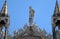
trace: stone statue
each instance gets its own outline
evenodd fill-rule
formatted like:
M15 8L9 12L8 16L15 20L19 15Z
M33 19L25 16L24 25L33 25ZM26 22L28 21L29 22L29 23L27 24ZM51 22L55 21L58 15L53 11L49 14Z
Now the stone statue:
M29 15L29 25L31 26L33 22L34 15L34 11L30 5L29 10L30 8Z

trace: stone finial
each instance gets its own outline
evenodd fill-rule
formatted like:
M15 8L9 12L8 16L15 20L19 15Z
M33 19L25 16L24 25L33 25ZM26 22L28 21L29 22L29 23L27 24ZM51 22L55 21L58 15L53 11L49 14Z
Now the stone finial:
M4 17L4 15L8 16L8 11L7 0L5 0L5 1L1 10L1 13Z

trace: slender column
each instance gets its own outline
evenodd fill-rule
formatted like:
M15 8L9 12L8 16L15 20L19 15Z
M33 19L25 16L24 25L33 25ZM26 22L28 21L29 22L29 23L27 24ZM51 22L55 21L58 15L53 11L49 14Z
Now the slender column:
M55 28L54 26L52 30L53 32L53 39L58 39L56 37L56 33Z
M4 38L3 37L2 34L3 36L2 29L3 28L0 28L0 39Z
M5 38L3 39L8 39L8 36L7 38L8 34L8 27L5 27Z
M0 28L0 32L2 33L2 28Z

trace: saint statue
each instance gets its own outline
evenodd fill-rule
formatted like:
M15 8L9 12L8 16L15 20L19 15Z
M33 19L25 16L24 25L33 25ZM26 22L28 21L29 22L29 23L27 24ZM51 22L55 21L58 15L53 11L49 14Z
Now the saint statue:
M30 8L29 15L29 25L31 26L33 22L34 15L34 11L30 5L29 10Z

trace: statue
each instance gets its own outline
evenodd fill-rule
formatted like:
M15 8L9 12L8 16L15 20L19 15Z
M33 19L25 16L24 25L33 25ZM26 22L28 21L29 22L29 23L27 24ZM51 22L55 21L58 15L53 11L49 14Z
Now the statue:
M30 5L29 10L30 8L29 15L29 25L31 26L33 22L34 15L34 11Z

